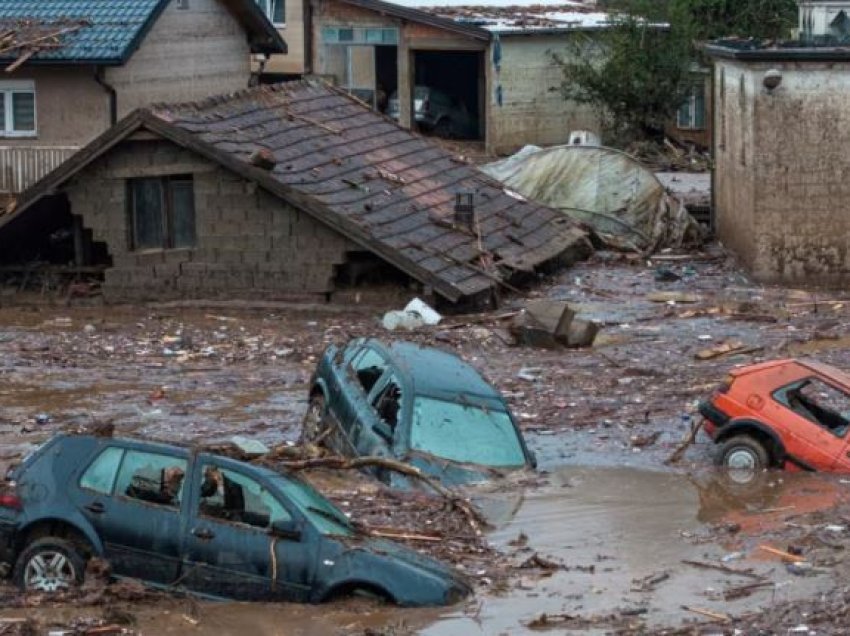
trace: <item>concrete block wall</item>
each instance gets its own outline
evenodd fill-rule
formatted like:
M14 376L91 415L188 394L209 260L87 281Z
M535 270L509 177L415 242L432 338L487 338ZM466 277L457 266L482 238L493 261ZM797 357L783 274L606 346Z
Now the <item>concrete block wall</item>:
M716 198L719 236L735 250L757 279L765 282L807 286L845 287L850 281L850 217L847 213L847 202L850 198L850 155L846 152L850 139L850 111L846 108L850 94L850 63L795 62L735 64L734 69L744 77L743 84L748 90L740 119L727 119L727 151L717 153ZM763 74L772 67L781 71L783 79L779 88L769 93L762 85ZM728 74L725 87L729 90Z
M170 2L125 65L106 69L106 81L116 89L119 118L138 108L157 102L174 102L198 100L211 95L225 93L246 88L250 80L251 68L250 47L243 27L220 0L191 0L184 9L179 2Z
M551 53L556 52L565 57L570 54L570 48L565 45L565 40L574 36L562 33L532 36L504 34L501 39L502 55L499 73L493 67L491 55L487 59L489 80L488 115L488 149L498 154L511 154L527 144L544 145L568 143L570 131L587 130L600 134L601 121L595 109L564 98L561 91L563 76L561 68L553 62ZM496 90L502 85L502 105L498 103Z
M93 163L66 187L73 214L82 216L85 228L91 228L94 241L106 242L114 266L106 272L104 292L109 301L193 297L281 297L323 294L332 291L336 266L345 262L348 252L358 248L346 238L257 186L199 156L166 141L126 141ZM193 175L197 242L194 248L131 250L128 222L126 179L134 177L180 175Z

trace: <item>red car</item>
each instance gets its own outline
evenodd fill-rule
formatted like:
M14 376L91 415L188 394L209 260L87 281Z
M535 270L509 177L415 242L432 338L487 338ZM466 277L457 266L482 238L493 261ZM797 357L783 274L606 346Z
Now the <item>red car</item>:
M701 403L699 409L705 420L705 431L720 447L716 459L716 464L730 468L754 470L772 467L818 471L850 472L850 375L827 365L807 360L786 359L768 362L732 370L721 387L707 400Z

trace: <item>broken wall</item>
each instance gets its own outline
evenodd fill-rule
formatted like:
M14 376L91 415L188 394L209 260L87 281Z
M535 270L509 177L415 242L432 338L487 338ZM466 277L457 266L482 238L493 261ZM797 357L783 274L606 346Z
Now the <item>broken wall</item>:
M733 63L723 60L717 62L716 83L725 82L725 100L721 96L715 121L726 128L718 130L716 161L716 191L717 229L721 239L735 251L757 279L763 282L841 287L850 282L850 260L847 238L850 233L850 216L845 212L850 195L850 155L846 152L850 141L850 109L846 108L850 94L850 63L798 61L788 62ZM761 85L765 72L774 67L782 73L782 83L771 93Z
M250 182L187 150L164 140L137 140L124 142L92 163L64 188L70 201L72 214L83 216L83 226L92 230L93 240L106 242L113 264L105 276L104 295L110 301L191 297L211 297L221 294L230 297L290 297L331 292L337 265L344 263L349 250L359 249L346 238ZM131 250L127 197L127 178L192 174L194 193L196 243L192 248Z
M595 109L564 98L561 89L564 74L552 58L552 52L557 52L568 61L573 47L565 45L566 38L577 37L573 34L518 35L502 34L501 39L501 62L499 72L494 68L492 54L487 57L488 73L491 77L488 104L488 150L498 154L510 154L529 144L544 146L568 143L570 131L587 130L600 134L601 121Z

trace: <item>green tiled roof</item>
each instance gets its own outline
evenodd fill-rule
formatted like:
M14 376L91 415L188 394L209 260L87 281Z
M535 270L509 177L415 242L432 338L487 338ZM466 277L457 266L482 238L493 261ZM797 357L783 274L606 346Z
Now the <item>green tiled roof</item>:
M24 20L42 23L46 26L58 22L60 27L69 22L85 21L87 25L75 31L61 36L62 47L40 51L31 60L36 61L114 63L121 63L128 57L148 26L167 4L169 0L0 0L0 28L13 28ZM15 50L2 55L3 59L16 58L19 51Z

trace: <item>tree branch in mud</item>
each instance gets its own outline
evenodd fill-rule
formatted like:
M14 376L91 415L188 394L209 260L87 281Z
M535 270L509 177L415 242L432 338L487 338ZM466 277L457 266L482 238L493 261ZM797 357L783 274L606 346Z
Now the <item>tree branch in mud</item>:
M325 468L343 470L349 470L370 467L384 468L421 481L449 502L450 505L460 511L465 517L477 535L481 534L483 528L487 526L487 522L471 504L456 493L442 485L415 467L399 461L383 457L371 456L348 458L337 456L330 456L297 460L286 460L279 462L280 466L292 471L296 471L317 468Z
M691 431L688 435L674 452L664 463L667 465L675 464L679 462L688 448L695 442L697 434L704 424L704 421L700 421L699 423L691 427Z

